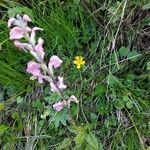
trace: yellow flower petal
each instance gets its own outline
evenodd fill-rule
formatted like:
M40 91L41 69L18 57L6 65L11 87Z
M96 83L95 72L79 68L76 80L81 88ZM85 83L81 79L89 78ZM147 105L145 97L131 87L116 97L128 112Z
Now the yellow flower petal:
M85 61L82 61L81 64L84 65L85 63Z
M77 65L77 69L80 69L81 67L81 65Z
M76 56L74 61L73 62L77 67L77 69L80 69L82 65L86 64L85 63L85 61L83 61L83 57L81 56Z
M75 59L78 60L80 59L80 56L76 56Z
M80 61L83 61L83 57L81 55L80 57Z
M77 65L79 63L77 62L79 61L75 60L72 62Z

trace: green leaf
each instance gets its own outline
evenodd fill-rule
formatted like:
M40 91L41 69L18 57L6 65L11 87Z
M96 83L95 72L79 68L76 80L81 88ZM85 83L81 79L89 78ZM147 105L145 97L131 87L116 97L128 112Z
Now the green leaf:
M126 95L124 96L123 97L123 101L125 102L129 101L129 97Z
M51 93L51 94L48 99L48 97L44 100L48 100L54 102L58 101L62 98L61 97L58 93L54 92L55 93Z
M79 4L80 2L80 0L74 0L75 5L76 4Z
M19 116L18 112L13 112L11 115L12 118L17 121L19 120Z
M93 150L100 150L99 147L99 143L96 137L91 133L90 133L86 135L86 140L88 144L87 147L90 147L88 146L92 147Z
M101 96L103 93L104 95L105 89L106 88L102 85L100 84L96 86L94 95Z
M121 100L117 100L116 104L115 105L116 108L119 109L123 109L124 105L124 102Z
M76 144L75 148L74 149L78 150L85 149L86 144L87 142L86 143L87 130L90 130L90 126L91 125L87 124L84 126L74 126L71 130L72 133L73 131L76 135L76 138L75 136L74 140Z
M6 131L9 127L10 126L5 125L1 124L3 125L0 125L0 134L1 134Z
M108 10L109 13L114 13L116 10L116 8L114 7L110 7Z
M4 103L0 103L0 111L4 109L5 107Z
M43 103L39 100L34 101L32 102L32 106L36 108L41 111L42 111L43 107Z
M50 102L51 101L51 97L50 96L46 96L45 98L44 96L44 100L47 102Z
M147 150L150 150L150 146L149 147L148 145Z
M127 54L129 51L129 49L123 46L118 50L120 51L118 51L120 56L122 57L127 56Z
M65 126L66 126L66 123L68 119L67 111L65 108L63 111L57 112L53 120L55 124L55 126L57 129L59 125L62 124Z
M150 71L150 62L148 62L147 65L147 70Z
M126 103L126 107L129 109L132 109L133 107L133 103L130 101Z
M96 121L97 119L97 115L94 113L90 113L90 116L92 121Z
M148 3L142 6L142 10L145 10L150 9L150 2L148 2Z
M116 77L111 74L109 74L107 78L107 84L111 85L109 86L114 86L117 82L116 81L118 80L117 77Z
M143 2L142 0L132 0L131 3L136 4L134 5L140 6L144 3Z
M137 51L134 50L132 51L127 54L127 58L128 58L133 61L134 61L138 58L134 56L138 55Z
M4 91L0 90L0 101L1 103L4 99Z
M16 98L17 104L18 104L22 102L23 102L23 98L19 96Z
M34 21L34 16L32 10L27 7L22 7L18 6L16 7L10 8L7 13L8 13L9 17L9 18L14 17L18 14L27 14L32 20L33 23Z
M16 15L21 13L22 11L22 7L13 7L15 8L10 8L8 11L9 18L10 17L15 17Z
M71 146L71 139L69 138L65 138L57 148L57 150L61 150L66 149L70 146Z

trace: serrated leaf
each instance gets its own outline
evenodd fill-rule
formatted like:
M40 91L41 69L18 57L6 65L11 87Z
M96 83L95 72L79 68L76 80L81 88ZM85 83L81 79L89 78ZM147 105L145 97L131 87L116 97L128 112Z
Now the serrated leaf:
M87 133L86 140L89 145L88 146L88 147L91 146L93 150L100 150L99 147L99 143L96 137L91 133L89 133L88 135Z
M70 138L66 138L61 142L60 146L57 147L57 150L61 150L65 149L70 146L71 146L71 139Z
M84 142L86 135L86 133L82 130L83 131L80 130L79 134L75 137L76 145L79 145L77 146L82 145L83 141Z
M68 116L66 110L64 109L63 111L57 112L53 120L56 128L59 128L57 127L61 124L60 123L64 125L65 127L66 125L66 123L68 119Z

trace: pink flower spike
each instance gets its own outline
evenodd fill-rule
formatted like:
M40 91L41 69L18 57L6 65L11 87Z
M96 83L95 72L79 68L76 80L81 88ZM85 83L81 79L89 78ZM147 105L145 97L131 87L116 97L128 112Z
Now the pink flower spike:
M58 56L54 55L50 58L48 66L49 65L55 67L53 68L58 68L61 64L63 62Z
M10 32L10 39L12 40L16 39L20 39L24 37L25 32L22 28L18 27L15 27L11 29Z
M59 88L59 89L63 90L61 89L66 89L67 87L63 82L63 77L58 76L58 81L57 85Z
M52 82L50 83L51 91L54 92L58 92L59 91L55 84Z
M8 21L8 28L12 26L11 25L17 20L14 18L10 18Z
M27 22L31 22L31 20L29 16L25 14L24 16L23 14L23 21Z
M59 112L60 111L64 108L64 103L62 102L57 102L59 103L55 103L53 106L54 109Z
M38 56L42 58L43 60L44 58L45 53L43 47L44 40L41 38L38 39L38 43L35 47L35 50Z

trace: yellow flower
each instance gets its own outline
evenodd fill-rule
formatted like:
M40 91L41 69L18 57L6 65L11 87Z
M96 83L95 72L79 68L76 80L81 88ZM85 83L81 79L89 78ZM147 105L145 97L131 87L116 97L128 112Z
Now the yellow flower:
M86 61L84 61L82 56L76 56L74 61L73 62L76 66L77 64L77 69L80 69L83 64L84 66L85 62Z

